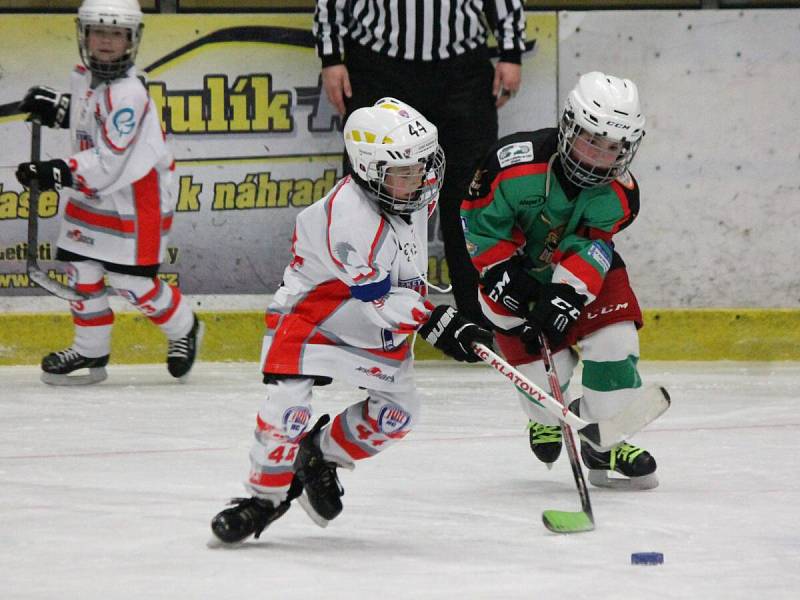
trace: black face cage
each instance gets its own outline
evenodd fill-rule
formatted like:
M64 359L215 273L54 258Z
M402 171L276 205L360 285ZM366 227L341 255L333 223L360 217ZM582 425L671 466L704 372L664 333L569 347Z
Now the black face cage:
M417 186L416 191L407 198L396 198L391 187L386 185L385 180L388 168L395 165L388 165L383 161L376 164L377 176L368 180L369 189L375 194L383 210L390 214L401 215L409 215L425 207L438 196L444 180L445 159L442 147L438 146L434 152L418 162L424 165L423 175L404 175L395 177L404 178Z
M94 26L104 26L99 24L89 24L82 26L80 20L76 18L77 35L80 54L83 63L95 76L104 81L109 81L123 76L134 63L142 33L143 24L139 25L136 31L126 27L130 47L119 59L111 62L100 61L91 56L88 49L88 39L89 29Z
M610 167L599 167L581 161L574 151L575 142L583 131L590 135L585 140L590 144L594 145L594 140L608 139L606 136L589 132L576 123L572 111L565 111L559 124L558 141L558 150L564 173L571 182L581 188L589 188L607 184L625 173L630 165L642 139L642 136L633 142L625 140L613 140L621 144L621 149Z

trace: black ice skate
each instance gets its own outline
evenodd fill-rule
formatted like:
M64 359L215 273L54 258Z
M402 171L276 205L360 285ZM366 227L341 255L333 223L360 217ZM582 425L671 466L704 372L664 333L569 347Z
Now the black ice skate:
M588 443L581 441L581 454L584 464L589 470L589 482L598 487L606 487L623 489L642 490L655 488L658 484L658 479L655 472L657 467L656 462L650 453L643 449L624 441L607 452L602 452L595 449ZM609 477L609 472L617 472L626 478Z
M174 377L179 379L185 381L194 363L200 347L204 333L204 325L195 315L192 328L186 336L176 340L169 340L167 359L167 365L169 373Z
M559 456L562 448L562 433L560 425L547 425L539 423L530 420L528 426L530 448L536 457L550 469Z
M318 444L318 440L321 429L330 421L330 417L326 414L320 417L314 426L305 436L299 444L296 458L294 462L295 479L303 485L304 494L300 497L298 501L314 522L323 528L342 511L341 495L345 494L336 474L337 464L325 460Z
M44 383L52 385L84 385L102 382L107 378L106 366L109 360L109 355L93 358L83 356L70 346L64 350L51 353L44 357L41 364L42 372L41 379ZM88 368L88 373L72 375L72 372Z
M217 539L226 544L232 544L240 542L253 535L257 540L265 528L286 513L290 507L290 500L285 500L276 506L268 500L254 497L250 498L233 498L229 504L235 505L218 513L211 521L211 529Z
M643 449L624 441L607 452L598 451L582 439L581 444L581 454L584 464L589 470L589 480L594 486L620 489L641 490L651 489L657 487L658 483L655 460L650 453ZM575 415L580 415L580 403L582 399L578 398L570 404L569 408ZM626 478L609 477L609 472L617 472Z

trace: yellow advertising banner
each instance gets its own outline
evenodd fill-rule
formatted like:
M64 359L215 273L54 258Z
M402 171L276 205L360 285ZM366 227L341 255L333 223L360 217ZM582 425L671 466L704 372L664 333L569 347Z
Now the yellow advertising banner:
M321 92L310 14L217 14L213 15L146 15L144 34L137 61L175 155L177 210L163 277L180 283L185 293L273 293L288 259L296 212L327 194L342 173L341 119ZM46 85L66 91L71 69L79 61L74 20L71 15L13 15L0 19L0 56L12 58L4 62L0 92L0 133L5 143L0 148L0 294L16 295L38 293L26 277L24 265L28 211L28 195L14 179L15 166L30 156L30 129L16 105L30 85ZM501 130L527 129L556 122L556 15L536 13L527 17L531 50L523 58L523 91L501 116ZM54 255L61 204L56 192L43 193L39 209L39 258L55 278L60 276L58 263L47 263ZM436 222L431 224L431 282L446 283L448 278ZM44 130L43 158L62 158L71 154L66 131Z

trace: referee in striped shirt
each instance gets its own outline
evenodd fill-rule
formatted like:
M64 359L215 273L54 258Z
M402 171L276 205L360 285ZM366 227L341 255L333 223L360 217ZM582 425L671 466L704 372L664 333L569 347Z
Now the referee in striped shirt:
M465 317L478 323L485 323L478 301L477 276L466 250L459 209L477 165L498 137L498 109L518 92L521 76L521 55L526 42L523 0L317 0L314 18L314 33L322 68L322 81L327 97L340 114L347 116L358 108L371 105L384 96L396 97L417 109L437 126L447 162L444 184L439 200L441 232L456 304ZM499 61L493 67L486 43L490 27L498 41Z

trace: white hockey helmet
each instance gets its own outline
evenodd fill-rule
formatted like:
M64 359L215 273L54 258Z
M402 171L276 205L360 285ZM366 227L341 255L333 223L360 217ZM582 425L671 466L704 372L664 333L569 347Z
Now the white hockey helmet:
M570 181L584 189L609 183L626 172L637 150L644 135L645 118L642 113L637 86L632 81L597 72L591 72L581 76L576 86L568 95L559 125L559 139L558 150L565 174Z
M416 110L408 105L394 98L383 98L372 106L358 109L351 114L344 127L345 148L354 174L366 188L372 192L383 210L392 214L410 214L426 206L437 197L443 182L445 163L444 154L438 142L438 129Z
M81 58L85 66L91 70L93 74L104 80L110 80L121 76L133 65L138 49L141 38L143 26L142 21L142 12L137 0L84 0L79 9L76 21L78 36L78 42ZM127 29L128 33L129 48L118 60L110 61L102 61L90 55L88 44L88 37L89 29L93 26L116 27Z

